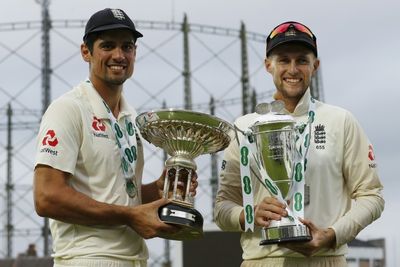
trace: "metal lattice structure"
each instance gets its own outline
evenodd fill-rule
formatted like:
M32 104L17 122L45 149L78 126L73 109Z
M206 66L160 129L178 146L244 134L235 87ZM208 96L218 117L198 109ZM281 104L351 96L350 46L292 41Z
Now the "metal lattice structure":
M36 215L33 204L32 187L33 168L35 152L35 141L41 116L51 101L70 89L87 76L87 67L80 57L79 46L86 20L51 20L48 10L48 1L44 0L42 4L42 21L3 23L0 26L0 57L0 72L10 74L0 80L0 222L0 234L2 242L0 246L0 258L14 257L31 243L36 244L42 255L49 255L51 250L51 240L48 228L48 221ZM191 109L213 114L231 122L243 113L252 112L255 103L269 99L273 93L272 82L265 73L263 63L265 47L265 35L247 31L243 22L238 29L234 29L189 23L186 14L182 22L135 21L136 26L146 36L138 42L138 52L133 78L126 82L124 92L129 101L139 112L166 107ZM206 223L212 221L212 210L218 179L219 154L210 156L201 156L197 162L199 181L199 187L196 199L196 206L203 215ZM159 176L165 157L163 151L145 143L145 183ZM168 266L170 245L168 241L156 239L148 241L151 257L149 266ZM159 247L164 241L164 249L151 250L154 247ZM318 93L318 80L313 86L314 91Z

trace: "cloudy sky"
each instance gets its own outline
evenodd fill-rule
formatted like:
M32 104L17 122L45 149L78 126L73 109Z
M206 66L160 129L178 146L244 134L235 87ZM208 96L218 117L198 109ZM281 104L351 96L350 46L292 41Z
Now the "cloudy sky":
M97 10L107 7L123 8L134 20L170 21L181 22L185 12L191 23L203 24L229 28L238 28L242 20L249 31L264 34L277 24L289 20L297 20L309 26L318 38L319 55L321 60L324 96L325 102L343 107L351 111L358 119L374 145L381 178L385 187L384 194L386 201L386 208L381 218L360 233L359 239L386 238L387 248L388 266L400 265L400 235L395 222L400 219L397 209L400 205L398 167L400 163L400 122L396 107L400 99L400 89L396 78L400 70L400 35L399 26L400 1L390 0L319 1L315 0L293 1L243 0L149 0L145 1L131 0L70 0L66 1L52 0L50 4L51 19L86 19ZM0 2L0 23L40 20L40 6L33 0L14 0ZM265 75L266 82L260 84L266 88L272 88L271 80ZM9 65L2 68L1 76L6 75L4 71L18 67ZM3 44L9 43L2 38L0 33L0 39ZM59 51L63 51L63 47L59 46Z

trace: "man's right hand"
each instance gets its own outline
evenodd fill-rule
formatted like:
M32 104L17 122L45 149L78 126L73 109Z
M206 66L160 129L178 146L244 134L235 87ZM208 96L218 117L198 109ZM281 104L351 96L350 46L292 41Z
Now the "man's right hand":
M265 197L259 204L255 205L254 209L255 219L255 225L265 227L269 226L271 220L279 220L283 217L287 216L286 205L280 202L275 198L271 197ZM244 230L245 226L244 215L244 211L242 211L239 218L242 230Z
M270 197L265 197L259 204L255 206L255 225L261 226L264 227L268 227L271 220L279 220L283 217L287 216L286 205L283 203L279 202L276 198Z
M164 234L172 234L178 232L180 229L180 227L165 223L160 220L158 213L159 208L169 203L170 201L166 199L162 198L161 199L145 204L137 206L130 207L130 215L127 224L133 229L141 236L146 239L157 237Z

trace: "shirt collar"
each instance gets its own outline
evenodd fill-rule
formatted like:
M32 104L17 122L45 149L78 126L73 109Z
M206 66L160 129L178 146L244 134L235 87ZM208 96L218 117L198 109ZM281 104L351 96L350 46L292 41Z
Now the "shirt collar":
M311 96L310 89L311 88L308 88L296 106L294 112L290 114L296 116L301 116L308 113L309 107L309 101ZM285 108L286 113L288 113L289 115L289 113Z
M137 113L130 108L130 106L127 102L123 94L121 95L120 104L120 115L118 116L130 116Z
M88 78L86 81L82 82L83 86L89 102L92 107L93 111L95 115L98 119L109 119L109 116L103 103L103 99L102 98L92 84ZM124 95L122 93L120 101L120 112L119 117L128 116L133 114L134 113L130 108L125 99Z

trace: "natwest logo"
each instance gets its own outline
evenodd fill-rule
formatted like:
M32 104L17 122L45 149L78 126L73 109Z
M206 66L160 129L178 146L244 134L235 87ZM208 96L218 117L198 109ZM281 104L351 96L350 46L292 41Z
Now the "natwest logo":
M57 146L58 142L58 138L57 140L56 135L54 131L55 130L48 130L45 137L43 138L42 143L43 146L49 145L49 146L53 147Z
M372 161L376 160L375 159L375 157L372 145L369 145L369 147L368 158Z
M106 128L102 121L96 117L94 116L93 118L92 127L95 131L99 131L104 132Z

